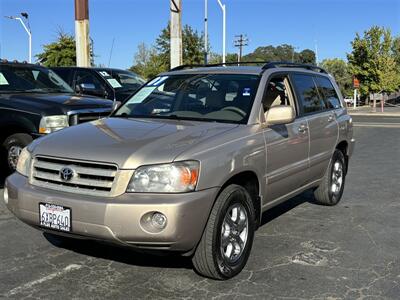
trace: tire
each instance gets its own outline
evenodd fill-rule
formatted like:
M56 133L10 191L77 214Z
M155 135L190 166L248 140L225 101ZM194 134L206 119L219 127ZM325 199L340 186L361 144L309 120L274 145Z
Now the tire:
M12 135L5 139L4 144L3 142L3 147L5 154L5 156L4 161L8 170L8 173L11 173L15 171L16 167L17 157L22 149L28 145L33 141L32 137L28 134L21 133L17 133Z
M318 188L314 191L314 195L316 203L323 205L329 206L333 206L337 204L341 199L344 190L346 171L347 173L345 158L343 152L337 149L335 149L326 172Z
M241 186L233 184L226 187L218 196L211 212L205 229L192 259L193 266L198 273L202 275L213 279L224 280L231 278L238 274L245 266L249 256L253 242L255 227L255 212L250 194ZM225 244L223 248L222 243Z

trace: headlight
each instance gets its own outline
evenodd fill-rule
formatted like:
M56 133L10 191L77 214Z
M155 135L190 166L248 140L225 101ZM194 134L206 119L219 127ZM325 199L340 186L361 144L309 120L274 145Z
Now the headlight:
M16 171L22 175L27 177L29 175L31 162L31 153L27 150L26 146L21 152L19 157L18 160Z
M53 116L45 116L41 119L39 127L39 133L46 134L62 129L69 126L68 120L68 116L66 115L55 115Z
M147 166L143 166L136 169L131 179L126 192L161 193L177 193L190 192L195 190L199 174L199 162L195 161L186 161L184 162L179 162L168 164L164 164Z

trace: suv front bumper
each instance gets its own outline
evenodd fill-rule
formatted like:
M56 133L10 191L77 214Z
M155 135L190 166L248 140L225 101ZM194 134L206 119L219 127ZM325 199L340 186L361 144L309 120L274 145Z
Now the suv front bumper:
M105 198L53 191L30 185L27 178L17 173L7 178L5 187L8 193L8 209L24 222L34 227L57 234L80 238L98 239L115 243L143 248L186 252L192 250L197 244L200 239L204 229L215 198L218 192L218 188L214 188L190 193L178 194L124 194L118 197L110 198ZM72 231L68 233L55 231L39 226L39 203L46 203L64 206L71 209L71 223ZM162 212L167 218L167 225L163 230L155 233L145 229L140 218L150 212Z

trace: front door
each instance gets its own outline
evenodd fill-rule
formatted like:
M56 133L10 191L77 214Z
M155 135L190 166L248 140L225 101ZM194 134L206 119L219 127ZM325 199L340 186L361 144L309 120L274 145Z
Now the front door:
M304 185L307 178L308 170L309 135L307 123L307 119L303 117L298 117L293 123L289 124L270 126L264 130L264 135L266 143L267 155L266 160L267 172L266 176L267 186L267 201L274 201L286 195ZM295 101L289 79L286 75L277 75L272 78L268 84L263 103L263 107L265 112L271 107L278 105L291 105L298 112L298 108Z

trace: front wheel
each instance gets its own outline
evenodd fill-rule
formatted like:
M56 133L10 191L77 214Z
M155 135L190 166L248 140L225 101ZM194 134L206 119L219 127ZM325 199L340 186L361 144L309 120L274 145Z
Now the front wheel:
M318 188L314 192L314 196L317 203L324 205L332 206L337 204L340 200L342 196L344 188L346 172L346 167L345 158L343 152L337 149L336 149L333 154L327 170Z
M28 134L21 133L17 133L10 136L4 141L3 146L4 149L6 154L6 161L9 171L9 173L14 172L16 169L20 153L21 153L22 149L32 142L32 137Z
M231 278L238 274L244 267L248 259L251 249L253 241L255 228L255 212L251 198L246 189L238 185L233 184L228 186L221 192L216 201L212 210L203 235L192 259L195 270L202 275L210 278L222 280Z

